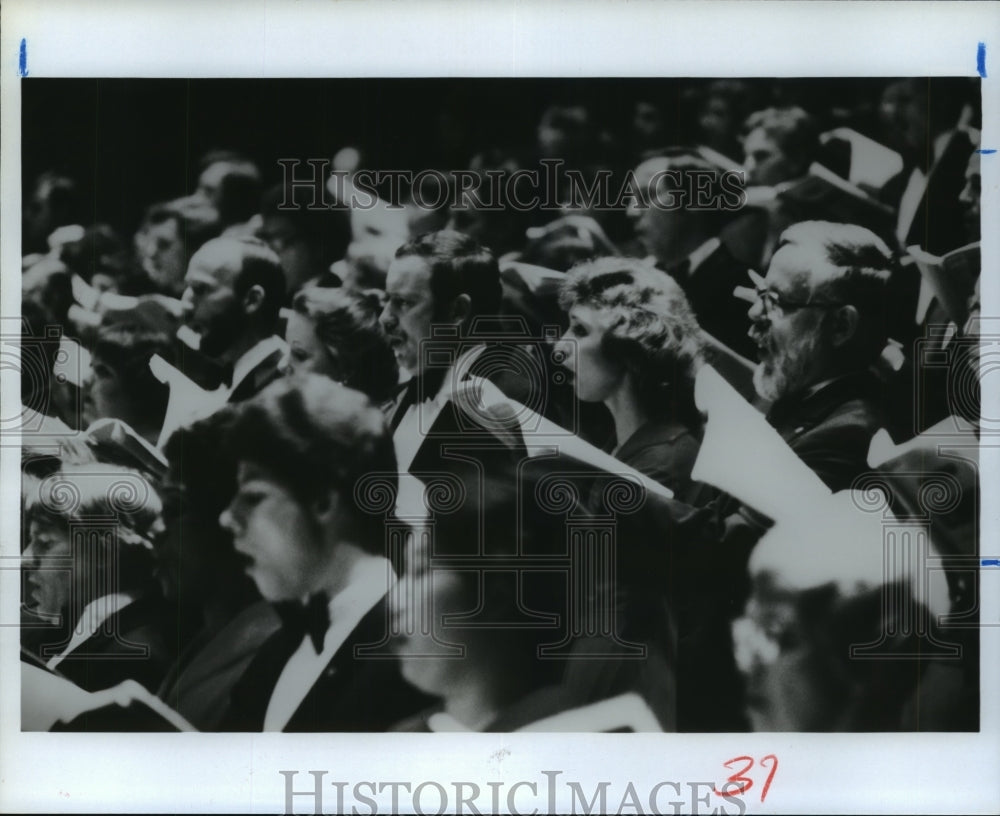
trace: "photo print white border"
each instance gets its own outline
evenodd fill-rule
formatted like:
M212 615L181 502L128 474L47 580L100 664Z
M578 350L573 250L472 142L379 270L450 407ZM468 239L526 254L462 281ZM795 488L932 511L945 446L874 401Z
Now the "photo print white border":
M67 77L648 76L679 77L976 76L984 43L983 148L1000 148L1000 16L994 3L675 2L398 2L350 0L245 2L48 2L9 0L3 4L0 74L2 85L2 286L0 304L4 316L18 316L20 252L20 77ZM294 791L310 791L316 771L324 771L322 813L335 812L339 781L347 807L371 808L351 793L360 782L381 813L391 811L392 782L444 784L454 809L456 782L497 783L501 811L546 812L548 779L558 779L557 810L570 808L568 782L578 782L588 799L606 781L607 807L627 813L648 812L649 792L659 783L658 805L666 812L738 812L735 804L714 799L700 783L720 784L733 772L722 765L734 757L776 755L780 761L764 804L757 795L763 779L743 798L747 813L858 812L996 812L1000 787L1000 569L982 569L982 731L977 734L585 734L149 734L145 735L21 733L18 672L18 460L16 448L4 447L0 469L0 615L0 812L286 812L286 771L295 771ZM982 555L1000 558L1000 446L984 436L982 471ZM999 225L1000 153L983 156L983 225ZM982 276L983 315L1000 317L1000 278ZM983 234L982 268L1000 270L997 231ZM0 386L5 418L18 403L17 380L5 375ZM996 417L1000 391L983 388L983 414ZM426 786L422 810L437 812L437 787ZM295 812L312 813L315 799L307 795L293 798ZM630 783L639 795L639 812L626 795ZM399 811L413 810L412 796L401 795Z

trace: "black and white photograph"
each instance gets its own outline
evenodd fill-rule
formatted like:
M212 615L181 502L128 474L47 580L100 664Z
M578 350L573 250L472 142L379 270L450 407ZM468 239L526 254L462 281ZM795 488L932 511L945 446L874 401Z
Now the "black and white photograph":
M995 724L997 520L984 474L990 460L992 343L995 249L996 107L988 46L971 26L966 71L851 65L832 71L666 69L503 72L453 57L452 69L385 70L375 59L358 70L169 70L33 69L33 40L6 26L3 70L17 82L16 149L5 139L3 278L3 694L0 772L20 779L28 755L88 763L131 754L81 799L20 783L4 811L235 810L296 813L547 812L717 813L988 808L997 801ZM944 766L981 767L982 790L948 800L949 777L920 780L924 760L945 752ZM812 745L834 757L842 783L803 760ZM174 801L138 791L146 774L172 780ZM186 792L218 762L219 780L206 801ZM891 769L898 750L916 752L908 773ZM849 758L869 749L884 767ZM257 756L245 772L221 767Z

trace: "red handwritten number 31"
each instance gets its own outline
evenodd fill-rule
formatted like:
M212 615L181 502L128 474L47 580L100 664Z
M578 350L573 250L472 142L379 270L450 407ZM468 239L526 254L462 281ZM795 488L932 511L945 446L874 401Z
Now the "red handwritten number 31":
M716 794L724 797L741 796L747 793L753 786L753 780L744 775L753 767L755 761L752 757L743 755L733 758L722 764L727 768L732 769L734 763L743 762L744 766L733 774L729 776L723 790L713 789ZM763 804L778 766L778 758L773 754L769 754L760 759L760 765L771 768L761 790L760 800ZM729 790L733 785L737 787L737 791Z

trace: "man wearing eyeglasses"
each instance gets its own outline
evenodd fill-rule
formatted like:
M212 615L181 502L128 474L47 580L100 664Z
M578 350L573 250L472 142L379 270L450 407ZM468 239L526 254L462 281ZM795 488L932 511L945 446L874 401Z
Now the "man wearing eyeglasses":
M891 251L873 232L859 226L815 221L796 224L783 232L765 278L752 273L757 294L748 314L753 324L750 333L758 347L759 361L753 381L759 396L772 403L767 417L797 453L834 491L848 488L855 477L865 471L870 439L883 424L881 387L872 369L886 343L887 287L893 262Z

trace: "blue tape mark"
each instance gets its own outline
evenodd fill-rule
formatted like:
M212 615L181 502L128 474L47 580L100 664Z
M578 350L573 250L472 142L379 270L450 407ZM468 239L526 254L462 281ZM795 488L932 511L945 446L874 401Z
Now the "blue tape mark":
M1000 567L1000 559L982 559L981 566L986 567L992 566L995 567Z
M19 68L18 66L19 76L23 78L28 76L27 61L27 54L26 39L22 38L20 42L19 55Z
M982 78L987 78L986 65L986 47L984 42L979 42L977 50L977 71Z
M983 155L987 155L996 153L998 151L995 149L979 149L974 152L976 152Z

